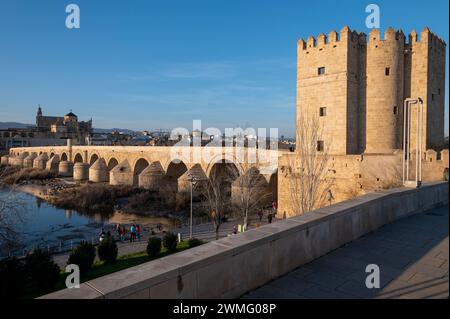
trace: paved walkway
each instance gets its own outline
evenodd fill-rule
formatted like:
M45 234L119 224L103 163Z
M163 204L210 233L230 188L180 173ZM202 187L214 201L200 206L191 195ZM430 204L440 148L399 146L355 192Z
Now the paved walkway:
M378 230L340 248L310 263L243 296L245 298L311 299L362 298L449 298L449 217L448 206L409 217L383 227ZM377 264L380 269L381 289L368 289L365 285L366 276L365 269L368 264Z
M138 241L131 243L128 241L121 242L117 241L118 249L118 256L122 256L145 251L146 249L148 238L152 236L146 232L140 241ZM212 223L203 223L205 224L193 225L193 237L206 241L210 241L215 240L215 231ZM231 221L223 223L219 229L219 238L225 237L233 232L233 226L243 222L241 220L231 220ZM54 254L53 257L54 261L61 267L65 267L70 253L68 252ZM189 238L189 227L184 226L180 228L172 231L176 233L181 233L183 239ZM259 227L257 226L267 224L267 217L261 222L256 219L251 219L251 225L256 225L249 227ZM160 237L164 234L161 233L156 235Z

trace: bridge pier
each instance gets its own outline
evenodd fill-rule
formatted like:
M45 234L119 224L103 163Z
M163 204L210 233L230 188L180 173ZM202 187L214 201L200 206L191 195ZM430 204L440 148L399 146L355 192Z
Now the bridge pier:
M26 152L25 152L23 153L22 153L18 156L12 158L12 163L10 160L10 165L13 166L22 168L23 167L24 159L30 154Z
M70 161L61 161L59 164L59 170L58 172L59 176L66 177L72 177L73 175L73 163Z
M54 154L47 162L46 165L46 170L47 170L56 174L60 173L59 172L59 166L60 160L59 155Z
M89 164L80 162L78 162L74 164L73 171L73 179L76 181L81 181L88 180L90 175L89 172Z
M128 185L132 186L133 184L134 176L133 171L130 166L127 160L125 160L119 164L114 167L110 172L110 185Z
M89 169L89 181L99 183L104 182L108 182L109 180L109 174L107 166L105 161L104 158L99 158L93 163Z
M42 169L46 169L46 164L48 160L48 156L44 153L41 154L35 158L33 164L33 168Z
M33 168L33 164L34 160L37 156L37 154L35 153L30 153L23 161L23 168Z
M138 186L153 191L159 191L162 185L162 181L164 177L164 171L162 167L159 163L152 163L144 169L138 177L139 182Z
M4 155L6 156L2 156L0 160L0 164L3 165L7 166L8 164L9 166L9 157L10 159L9 155Z
M178 178L177 182L178 184L178 189L176 195L176 200L177 204L182 205L186 204L190 201L191 189L194 185L192 185L192 178L198 183L207 179L207 177L199 163L195 165ZM197 189L196 191L194 186L193 193L193 197L200 195Z

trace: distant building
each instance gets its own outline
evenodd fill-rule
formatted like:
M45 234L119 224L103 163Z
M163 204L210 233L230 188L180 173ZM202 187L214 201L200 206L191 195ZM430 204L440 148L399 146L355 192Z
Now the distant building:
M36 126L32 126L25 128L9 128L0 130L0 153L4 153L13 147L49 146L56 146L65 145L67 139L71 139L73 145L83 145L88 144L93 135L92 122L92 118L88 121L78 121L78 117L74 113L70 112L62 117L52 116L44 116L41 108L39 105L36 116Z
M36 117L36 135L40 137L49 138L53 138L72 139L77 144L85 144L86 139L92 135L92 118L88 121L78 121L78 117L74 113L70 112L62 117L50 116L43 116L42 109L39 105Z

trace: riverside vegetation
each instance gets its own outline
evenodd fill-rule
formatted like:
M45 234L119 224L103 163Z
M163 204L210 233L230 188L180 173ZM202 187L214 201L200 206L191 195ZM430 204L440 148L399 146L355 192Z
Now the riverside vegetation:
M55 174L50 171L32 168L23 168L4 166L0 166L0 186L16 187L19 190L23 190L41 198L58 208L64 209L75 210L79 212L88 214L95 213L112 214L117 206L126 212L145 215L150 213L155 215L166 216L166 212L175 210L178 208L175 202L166 195L161 195L157 192L131 186L114 186L102 183L91 183L87 182L77 183L68 183L66 179L58 178ZM26 185L32 185L28 188L20 187Z

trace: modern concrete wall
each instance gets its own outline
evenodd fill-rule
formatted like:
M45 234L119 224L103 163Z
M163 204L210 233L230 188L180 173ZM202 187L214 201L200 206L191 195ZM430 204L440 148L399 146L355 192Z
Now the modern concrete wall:
M235 298L319 257L384 225L406 216L449 203L448 183L438 182L423 185L420 189L399 188L377 192L308 213L215 241L169 256L83 283L79 289L66 289L41 297L44 298L231 298Z

